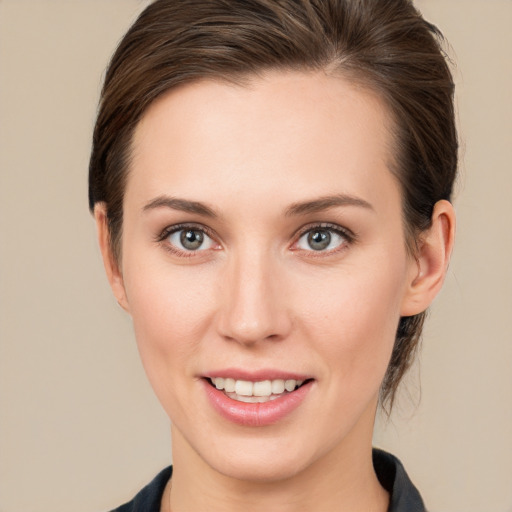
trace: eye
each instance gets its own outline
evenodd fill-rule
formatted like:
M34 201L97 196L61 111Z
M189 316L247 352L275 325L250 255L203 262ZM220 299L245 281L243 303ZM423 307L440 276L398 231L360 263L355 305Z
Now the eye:
M180 253L184 252L189 253L203 251L217 247L219 245L204 231L206 230L193 226L175 226L166 230L162 235L160 239L162 241L167 241L170 249Z
M294 249L319 252L328 252L335 251L352 241L352 236L347 233L340 227L328 226L318 226L309 229L303 233L294 245Z

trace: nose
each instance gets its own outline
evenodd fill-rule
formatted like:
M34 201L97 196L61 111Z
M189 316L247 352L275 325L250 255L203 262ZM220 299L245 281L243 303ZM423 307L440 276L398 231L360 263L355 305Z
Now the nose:
M282 272L277 262L268 254L255 255L254 251L249 254L238 256L228 263L221 292L221 304L218 321L219 334L225 339L234 341L247 346L270 340L277 341L284 339L289 334L292 324L289 301L286 296L286 289Z

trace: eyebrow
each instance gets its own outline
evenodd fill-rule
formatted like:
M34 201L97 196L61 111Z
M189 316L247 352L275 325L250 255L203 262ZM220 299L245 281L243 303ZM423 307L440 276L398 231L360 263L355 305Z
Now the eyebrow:
M325 196L312 200L294 203L287 208L285 212L285 216L303 215L320 212L331 208L343 206L356 206L374 211L373 205L363 199L353 196L342 194L338 194L336 195Z
M293 203L285 211L285 216L295 216L311 214L327 210L331 208L343 206L353 206L365 208L373 211L374 209L370 203L360 198L343 194L337 194L306 201ZM203 203L195 201L176 198L174 197L162 195L157 197L149 202L143 207L143 211L147 211L160 208L168 208L189 213L192 213L212 218L217 218L218 214L210 207Z
M159 196L149 202L143 207L143 211L148 211L160 208L168 208L185 212L192 213L212 218L216 218L218 216L213 209L203 203L189 200L181 199L169 196Z

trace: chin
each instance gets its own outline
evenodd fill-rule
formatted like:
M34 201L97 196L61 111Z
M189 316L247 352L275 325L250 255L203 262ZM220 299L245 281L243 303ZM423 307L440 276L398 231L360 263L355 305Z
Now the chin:
M335 439L320 446L315 446L304 434L304 430L293 432L293 429L270 427L267 432L251 433L246 432L241 436L237 436L230 432L218 433L215 440L198 440L188 439L188 445L202 461L214 471L230 479L248 482L270 483L279 482L290 479L311 468L328 454L332 453L337 443Z
M306 456L303 452L297 451L292 454L286 454L281 451L269 450L249 453L247 452L238 456L232 453L226 458L221 457L211 461L207 461L211 467L219 473L229 478L247 482L269 483L279 482L290 479L296 476L309 466L310 461L306 460Z

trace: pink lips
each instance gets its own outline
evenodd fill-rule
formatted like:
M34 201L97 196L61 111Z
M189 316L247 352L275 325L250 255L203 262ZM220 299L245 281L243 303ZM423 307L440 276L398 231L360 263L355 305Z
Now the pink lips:
M313 381L307 381L299 388L276 399L261 403L251 403L241 402L230 398L223 392L212 386L207 379L202 379L207 397L215 410L223 417L232 422L243 426L260 427L275 424L299 407L311 389ZM255 372L250 373L232 370L228 370L209 375L209 378L219 376L255 381L264 380L284 379L306 380L307 377L289 373L275 372Z

